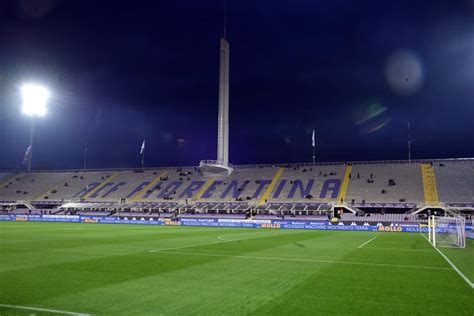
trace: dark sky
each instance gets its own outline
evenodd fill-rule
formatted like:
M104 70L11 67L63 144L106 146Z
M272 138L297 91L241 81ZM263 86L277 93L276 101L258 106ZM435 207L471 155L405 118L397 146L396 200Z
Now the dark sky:
M230 162L237 164L311 161L311 130L316 129L318 161L407 159L408 121L411 125L413 158L473 157L474 150L474 0L383 1L319 0L267 1L228 0L227 37L230 43ZM19 88L24 82L41 82L52 91L48 115L38 120L32 168L82 168L84 142L88 143L88 166L92 168L138 166L140 145L145 137L147 144L145 161L147 166L196 165L202 159L216 159L219 39L223 32L224 0L146 1L0 0L0 169L20 168L28 140L29 118L22 115Z

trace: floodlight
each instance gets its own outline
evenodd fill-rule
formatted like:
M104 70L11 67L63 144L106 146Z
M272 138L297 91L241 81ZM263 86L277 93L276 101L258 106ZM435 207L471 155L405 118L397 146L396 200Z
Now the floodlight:
M46 105L50 95L49 91L45 88L39 85L33 84L26 84L21 87L21 91L23 102L22 111L25 115L34 116L44 116L47 111Z

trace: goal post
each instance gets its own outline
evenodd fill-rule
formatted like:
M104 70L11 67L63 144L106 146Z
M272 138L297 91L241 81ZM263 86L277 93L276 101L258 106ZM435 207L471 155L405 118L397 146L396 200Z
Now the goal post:
M428 221L428 237L429 241L433 246L438 247L442 247L465 248L465 219L462 217L451 217L429 216Z

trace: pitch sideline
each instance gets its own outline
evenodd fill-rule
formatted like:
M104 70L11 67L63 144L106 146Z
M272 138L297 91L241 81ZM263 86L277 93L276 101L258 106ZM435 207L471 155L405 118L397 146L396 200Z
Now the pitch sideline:
M4 307L14 309L19 309L35 311L53 313L66 315L83 316L92 316L92 314L80 313L67 311L61 310L50 309L35 307L16 305L4 304L0 304L0 307Z
M471 288L474 288L474 283L470 281L470 279L461 272L447 256L443 253L436 247L432 245L428 238L422 234L420 235L427 240L432 246L448 263L464 280Z

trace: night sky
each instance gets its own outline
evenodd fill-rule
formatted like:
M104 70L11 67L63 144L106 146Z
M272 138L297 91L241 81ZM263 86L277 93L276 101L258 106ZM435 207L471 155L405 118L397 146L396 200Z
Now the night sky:
M227 38L230 43L230 162L240 164L312 161L311 132L316 129L317 161L407 159L408 121L411 127L413 158L474 157L474 0L380 1L331 0L271 1L227 0ZM29 118L22 115L19 89L24 82L38 82L47 86L52 93L47 116L38 119L33 158L33 169L82 168L84 147L87 142L88 168L139 167L141 142L146 139L145 166L197 165L200 159L216 159L217 134L219 38L223 35L224 0L147 1L0 0L0 169L22 168L23 155L28 145Z

